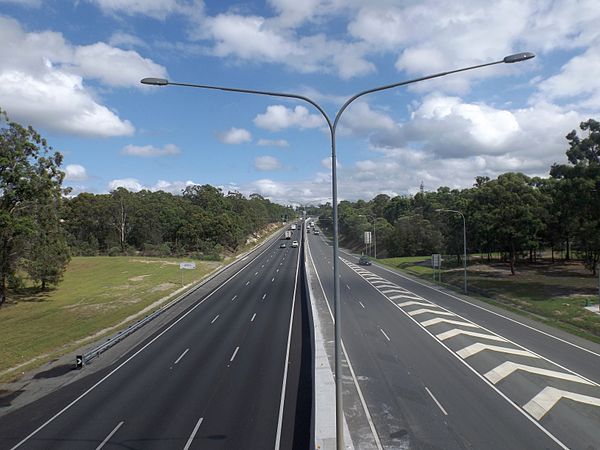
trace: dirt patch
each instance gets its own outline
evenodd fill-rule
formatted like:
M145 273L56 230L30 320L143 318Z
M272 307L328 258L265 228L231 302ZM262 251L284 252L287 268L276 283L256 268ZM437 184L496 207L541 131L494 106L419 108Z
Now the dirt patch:
M151 292L156 292L165 291L173 288L177 286L173 283L167 282L169 283L163 283L158 285L153 288L152 288Z
M146 260L134 259L130 259L129 262L135 262L147 264L153 264L172 265L179 265L179 262L160 260Z
M140 275L138 276L132 277L127 280L130 281L135 282L142 281L147 277L151 275Z

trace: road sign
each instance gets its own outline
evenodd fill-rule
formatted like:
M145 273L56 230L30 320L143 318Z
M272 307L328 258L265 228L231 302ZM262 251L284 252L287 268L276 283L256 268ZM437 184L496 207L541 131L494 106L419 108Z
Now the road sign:
M432 254L432 267L435 268L439 268L441 267L442 257L441 259L441 254Z
M77 369L81 369L83 366L83 356L81 355L77 355L76 358L76 367Z
M371 232L369 231L365 231L364 234L364 243L367 244L371 244L372 240Z
M180 265L180 269L196 269L196 266L194 262L181 262Z

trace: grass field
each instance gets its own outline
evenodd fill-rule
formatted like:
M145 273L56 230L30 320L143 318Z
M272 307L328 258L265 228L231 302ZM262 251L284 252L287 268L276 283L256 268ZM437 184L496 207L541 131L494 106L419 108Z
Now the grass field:
M584 309L585 304L598 304L598 280L579 262L559 262L551 263L545 260L537 263L522 263L517 266L515 275L511 276L507 265L499 262L490 264L476 263L468 266L469 294L518 312L533 316L545 322L562 328L593 341L600 342L600 316ZM430 257L385 258L378 261L391 267L398 268L428 280L433 281ZM461 292L463 285L463 271L461 266L442 270L442 282Z
M21 293L0 309L0 380L4 381L14 376L13 370L7 374L7 370L36 358L36 364L46 361L77 346L78 341L117 324L181 287L181 273L178 262L191 260L183 259L135 257L76 257L71 260L63 280L56 289L41 293L31 290ZM185 285L201 279L222 263L195 261L197 269L183 271Z

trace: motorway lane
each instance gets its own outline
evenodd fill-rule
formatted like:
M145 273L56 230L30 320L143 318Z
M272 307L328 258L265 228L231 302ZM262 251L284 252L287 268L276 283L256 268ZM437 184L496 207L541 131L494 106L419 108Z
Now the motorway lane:
M21 448L95 448L110 436L102 448L275 448L291 310L298 264L298 249L278 249L279 242L275 241L268 250L238 272L236 277L179 319L177 323L102 383L24 443ZM10 448L69 402L57 394L49 405L44 399L0 419L0 448ZM290 448L292 426L286 426L287 435L282 436L282 448ZM293 421L293 410L284 414L284 421Z
M561 448L548 434L501 396L464 364L441 347L416 324L392 305L344 263L340 265L343 324L342 331L344 341L384 448ZM326 292L332 292L331 265L331 248L313 234L308 240L316 267Z

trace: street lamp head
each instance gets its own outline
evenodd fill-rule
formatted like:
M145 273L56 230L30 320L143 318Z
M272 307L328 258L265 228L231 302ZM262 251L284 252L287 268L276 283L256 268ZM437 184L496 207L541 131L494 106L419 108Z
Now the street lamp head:
M523 52L515 54L507 56L503 59L504 64L505 63L514 63L523 61L534 58L535 56L536 55L530 52Z
M160 86L168 85L169 83L167 79L155 78L145 78L141 80L141 84Z

